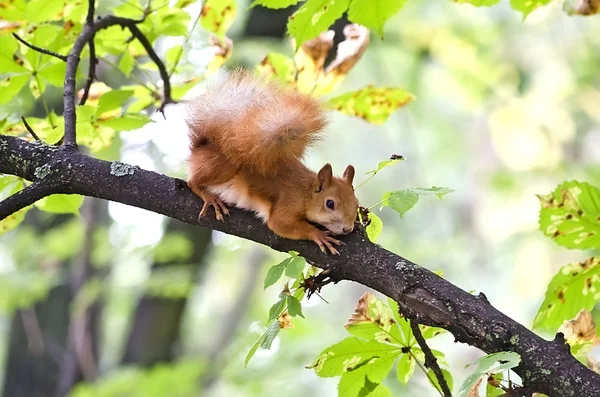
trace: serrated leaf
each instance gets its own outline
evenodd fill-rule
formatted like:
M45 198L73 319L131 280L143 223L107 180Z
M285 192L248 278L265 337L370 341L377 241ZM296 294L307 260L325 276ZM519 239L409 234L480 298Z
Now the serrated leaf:
M329 28L335 21L339 19L348 8L350 0L307 0L289 19L287 26L288 32L295 40L295 45L297 49L305 42L315 38L322 32Z
M280 53L268 53L261 63L256 66L256 70L263 75L275 77L281 82L285 84L292 84L295 80L296 68L293 60L286 56Z
M405 160L403 159L405 158L401 157L399 158L395 158L386 160L378 163L377 169L366 172L366 175L371 174L375 175L376 174L380 171L385 168L396 164L399 162Z
M135 130L141 128L147 124L152 121L148 116L141 114L125 114L124 116L99 121L98 125L111 128L117 131L126 131Z
M62 87L64 84L65 75L66 71L66 63L58 60L54 63L52 63L38 71L38 75L43 78L49 83L54 86L58 87Z
M294 258L287 258L278 264L272 266L268 271L265 277L264 282L264 289L265 289L274 284L280 279L285 269L290 262Z
M448 370L444 369L441 369L444 378L447 384L450 391L454 390L453 389L453 378L451 374ZM428 376L428 380L439 390L441 390L436 376L432 369L429 369L427 372Z
M383 199L382 206L388 206L393 209L400 214L401 217L408 211L417 203L419 199L419 195L413 191L409 189L404 189L385 193L382 198Z
M438 187L434 186L430 188L422 188L418 187L409 189L421 196L426 195L435 195L439 198L441 199L444 195L454 192L455 190L445 187Z
M274 320L269 326L265 332L264 336L261 342L260 347L263 349L270 349L272 343L278 334L280 329L280 324L278 320Z
M383 227L383 222L373 211L369 211L368 218L370 222L366 228L367 236L371 242L376 243L376 242L382 231Z
M501 372L518 366L521 360L519 354L512 352L497 352L482 357L472 364L468 366L477 365L474 373L467 377L461 386L458 395L462 397L466 397L470 391L480 378Z
M280 9L289 7L298 3L303 0L255 0L251 5L251 7L256 7L254 6L259 5L272 9Z
M351 371L375 358L387 357L393 354L400 354L400 347L375 341L368 341L355 337L349 337L325 349L315 361L308 368L314 370L319 377L333 377L342 375L347 372Z
M129 78L133 69L135 64L135 60L134 58L129 51L126 51L121 58L119 62L119 68L123 73L125 76Z
M14 99L14 98L21 90L25 84L29 81L30 75L21 74L23 75L17 75L4 78L0 80L0 106L7 103Z
M264 333L255 343L246 355L244 363L246 368L250 360L254 355L258 349L261 344L264 337Z
M545 329L554 332L566 320L573 319L581 309L591 310L600 299L600 263L600 257L590 257L584 261L569 263L558 271L549 284L546 291L544 300L539 308L533 323L533 329Z
M413 101L415 96L404 90L399 88L375 87L371 86L357 91L347 93L333 98L328 102L328 106L345 114L359 117L370 123L377 125L383 124L393 112Z
M360 338L382 342L402 344L403 340L398 327L391 308L381 300L377 298L370 292L365 292L358 301L353 313L344 326L348 332Z
M304 318L304 316L302 312L302 308L301 303L296 297L292 296L288 296L286 297L287 301L287 309L291 317L299 316L303 318Z
M587 249L600 248L600 189L585 182L569 181L561 184L549 195L538 195L541 205L539 223L541 231L547 236L551 237L559 244L568 248Z
M285 271L285 275L290 278L297 278L301 275L304 268L306 264L305 258L298 256L291 258L292 259L286 266Z
M106 112L116 109L121 108L133 94L134 90L123 90L120 89L116 90L112 90L105 93L101 96L98 103L98 107L95 114L99 116Z
M59 19L59 15L63 10L64 4L64 0L32 0L28 3L27 12L27 18L29 22L35 23Z
M215 34L220 37L223 37L233 22L236 12L236 4L234 0L206 0L202 8L200 22L203 28Z
M402 384L406 385L410 379L413 375L415 370L416 364L415 358L408 354L403 354L399 359L397 365L397 378Z
M357 363L354 367L345 372L342 376L338 385L338 396L357 396L366 388L376 390L376 385L381 383L387 376L391 370L396 359L400 355L400 351L392 351ZM372 395L370 393L366 395Z
M269 316L268 320L269 322L275 319L282 313L286 306L287 301L284 296L273 305L272 306L269 311Z
M524 18L537 8L549 4L552 0L510 0L511 7L515 10L522 12Z
M348 13L348 17L350 21L377 31L383 39L383 31L386 21L400 10L406 2L406 0L353 0L350 5Z
M39 200L35 203L36 207L45 212L63 214L78 214L84 199L83 195L71 194L53 194Z

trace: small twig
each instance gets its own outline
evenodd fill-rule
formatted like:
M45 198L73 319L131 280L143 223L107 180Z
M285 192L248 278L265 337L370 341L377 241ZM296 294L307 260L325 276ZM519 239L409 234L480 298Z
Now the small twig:
M94 22L95 4L95 0L89 0L88 3L88 10L86 18L86 24L92 26L93 26Z
M50 50L42 48L27 42L15 33L13 31L13 36L20 42L32 49L43 54L49 55L57 58L65 62L67 61L68 57L64 55L59 54Z
M79 103L80 106L85 104L88 98L91 87L96 75L96 66L98 62L95 52L95 44L94 42L95 34L90 40L88 44L89 48L90 55L88 72L88 76L85 84L83 93Z
M438 383L442 390L444 397L451 397L452 395L447 383L445 379L442 371L434 355L429 347L426 342L422 334L418 323L412 319L410 319L410 325L414 335L419 345L425 356L425 366L433 371L436 376Z
M35 182L0 202L0 221L22 209L34 204L37 201L45 197L58 192L58 186L39 182Z
M26 120L24 116L21 116L21 119L24 125L27 130L32 136L36 141L40 141L40 139L37 135L33 130Z

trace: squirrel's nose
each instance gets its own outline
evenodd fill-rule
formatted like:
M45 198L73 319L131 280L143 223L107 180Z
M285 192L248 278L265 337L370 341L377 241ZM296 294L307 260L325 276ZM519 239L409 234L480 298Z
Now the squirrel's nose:
M354 227L349 227L351 228L343 228L343 230L344 234L348 234L348 233L352 232L353 228Z

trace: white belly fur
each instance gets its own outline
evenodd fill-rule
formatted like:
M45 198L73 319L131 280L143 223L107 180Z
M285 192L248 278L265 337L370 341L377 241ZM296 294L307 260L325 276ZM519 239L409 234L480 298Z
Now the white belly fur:
M234 183L234 179L225 183L217 185L212 185L207 187L209 191L219 196L221 200L230 205L234 205L239 208L254 211L259 218L266 222L267 221L270 210L269 206L265 203L263 203L259 200L252 201L246 189Z

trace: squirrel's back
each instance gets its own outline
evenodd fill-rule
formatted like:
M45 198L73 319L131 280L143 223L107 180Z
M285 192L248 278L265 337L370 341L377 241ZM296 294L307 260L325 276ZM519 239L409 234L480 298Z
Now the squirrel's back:
M316 141L326 124L325 113L317 99L283 86L277 82L254 76L250 72L237 68L224 82L211 86L204 94L190 102L188 125L190 130L191 150L209 144L216 145L221 153L234 164L253 168L257 172L266 175L276 172L279 162L302 157L306 147Z

